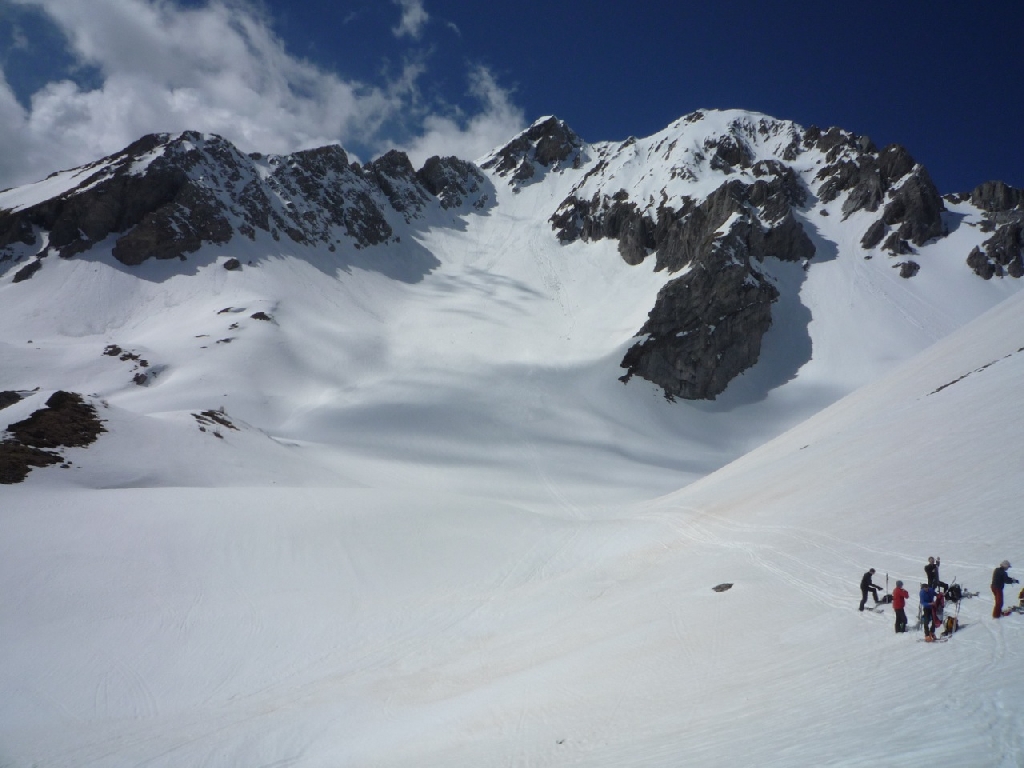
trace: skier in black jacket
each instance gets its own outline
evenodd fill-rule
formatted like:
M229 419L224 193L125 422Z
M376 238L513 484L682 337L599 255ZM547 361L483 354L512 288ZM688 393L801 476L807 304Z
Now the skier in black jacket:
M1007 570L1012 567L1009 561L1005 560L993 572L991 587L995 600L993 612L993 618L999 619L1002 615L1003 603L1003 589L1004 585L1019 583L1017 579L1012 578L1007 574Z
M879 603L878 595L878 591L881 587L872 583L872 578L875 573L875 569L871 567L863 576L860 585L862 595L862 599L859 606L859 611L863 611L869 591L873 595L875 604Z
M928 563L924 568L927 578L927 584L933 588L942 587L943 590L946 590L948 586L945 582L940 581L939 576L940 558L936 557L928 557Z

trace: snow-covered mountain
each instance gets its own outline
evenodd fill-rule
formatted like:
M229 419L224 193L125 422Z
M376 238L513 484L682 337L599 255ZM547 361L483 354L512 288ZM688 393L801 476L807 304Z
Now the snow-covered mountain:
M242 154L223 138L192 133L147 136L116 155L0 195L0 322L5 330L3 391L32 393L5 414L11 422L41 408L52 391L78 392L105 410L106 432L70 474L86 485L223 483L238 473L276 483L275 468L296 463L320 483L357 482L361 463L438 464L456 474L437 483L462 485L467 463L498 438L511 452L493 467L517 485L529 476L541 499L549 498L553 463L583 488L619 489L621 475L655 473L650 490L667 492L720 466L882 373L1016 291L1021 270L1021 192L993 182L945 200L903 147L876 148L868 138L734 111L693 113L650 138L589 145L557 118L545 118L476 164L454 158L433 158L418 171L397 151L360 167L337 146L280 157ZM213 449L196 415L213 410L234 426ZM586 458L611 452L621 459L615 476L589 477ZM110 467L101 444L134 443L132 466ZM553 434L578 446L582 456L552 456L535 448ZM692 403L656 403L653 393ZM197 466L195 450L214 454ZM254 442L240 449L241 432Z
M995 181L943 198L906 149L745 112L699 111L649 138L588 144L557 118L545 118L477 162L435 157L417 171L400 152L357 165L337 146L280 157L242 154L222 138L191 133L145 137L115 156L0 194L0 574L0 681L0 765L730 765L742 759L765 765L1017 764L1022 758L1020 618L988 619L987 578L1001 558L1018 559L1020 382L1024 194ZM983 593L963 605L964 632L936 649L891 632L891 616L857 613L857 581L869 565L913 585L928 554L943 554L944 575Z

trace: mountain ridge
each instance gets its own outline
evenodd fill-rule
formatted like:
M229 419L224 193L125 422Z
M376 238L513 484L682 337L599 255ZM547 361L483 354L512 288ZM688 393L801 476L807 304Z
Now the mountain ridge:
M354 359L367 368L317 373L325 389L362 392L382 364L368 357L419 344L400 376L414 380L443 360L447 371L471 370L477 335L494 336L484 357L498 370L502 350L522 347L531 365L554 366L566 352L608 382L623 381L631 393L645 379L668 401L716 402L727 412L752 406L823 377L826 403L898 360L905 341L917 349L1019 289L1022 193L999 183L980 184L972 193L940 197L925 170L900 146L877 148L868 138L835 128L823 131L749 112L706 110L687 115L652 137L590 144L555 116L545 117L474 164L457 158L431 158L418 170L398 151L360 166L336 145L280 157L240 153L222 138L191 133L152 135L100 161L0 195L0 282L10 327L24 327L27 340L44 335L43 328L15 316L62 317L50 333L75 324L122 329L95 341L96 354L115 344L153 363L145 370L134 362L127 391L89 380L55 382L54 388L143 401L173 378L197 377L210 339L226 362L237 349L287 365L327 312L338 313L353 330L321 339L348 366ZM207 371L229 395L268 375L243 356L239 370ZM275 434L295 416L261 414L254 398L237 417ZM89 303L66 282L72 273L111 299L105 307ZM182 391L172 399L192 414L218 408L218 402ZM155 327L156 318L176 305L174 328L192 328L194 340ZM303 304L321 308L297 325L287 308ZM40 382L10 377L2 389L28 392ZM451 334L451 353L438 350L435 326ZM472 306L465 289L503 299ZM601 403L639 398L612 388ZM586 334L589 362L570 346ZM457 328L450 319L465 314L478 322ZM157 276L161 285L141 291L138 281ZM526 323L515 338L498 328ZM297 278L307 263L320 275ZM144 324L153 341L133 338ZM409 311L418 319L414 328L401 321ZM227 324L227 309L246 313ZM147 310L130 297L146 294ZM586 286L603 285L600 300ZM529 314L549 319L530 326ZM273 321L250 323L259 313ZM285 293L280 280L297 282Z

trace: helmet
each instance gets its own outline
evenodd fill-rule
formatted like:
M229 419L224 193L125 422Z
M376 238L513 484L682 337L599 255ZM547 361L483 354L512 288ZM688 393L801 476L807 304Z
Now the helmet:
M1005 560L1001 562L1000 567L1007 569L1012 567L1009 561Z
M902 587L903 586L903 582L901 580L897 580L896 582L896 586L898 587Z

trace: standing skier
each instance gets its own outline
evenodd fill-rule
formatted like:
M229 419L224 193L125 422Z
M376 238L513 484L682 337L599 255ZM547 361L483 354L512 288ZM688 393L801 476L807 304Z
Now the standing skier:
M909 599L909 592L903 586L903 582L898 580L895 588L892 594L892 603L895 613L895 633L902 633L906 632L908 622L905 610L906 600Z
M872 578L875 573L875 569L871 567L863 576L860 584L860 588L862 593L862 599L859 606L859 611L863 611L869 591L873 596L875 604L879 603L878 594L879 586L872 583Z
M1017 579L1013 579L1007 574L1007 570L1012 567L1009 561L1005 560L993 571L991 587L994 597L994 601L993 618L997 619L1001 617L1003 608L1003 586L1010 584L1019 583Z
M926 642L932 642L936 639L934 633L935 629L933 609L933 605L935 597L935 590L926 583L922 583L919 595L921 611L921 618L923 625Z
M947 587L946 583L940 581L939 576L940 558L934 557L929 557L928 562L924 568L927 578L928 584L934 589L941 586L944 591Z

